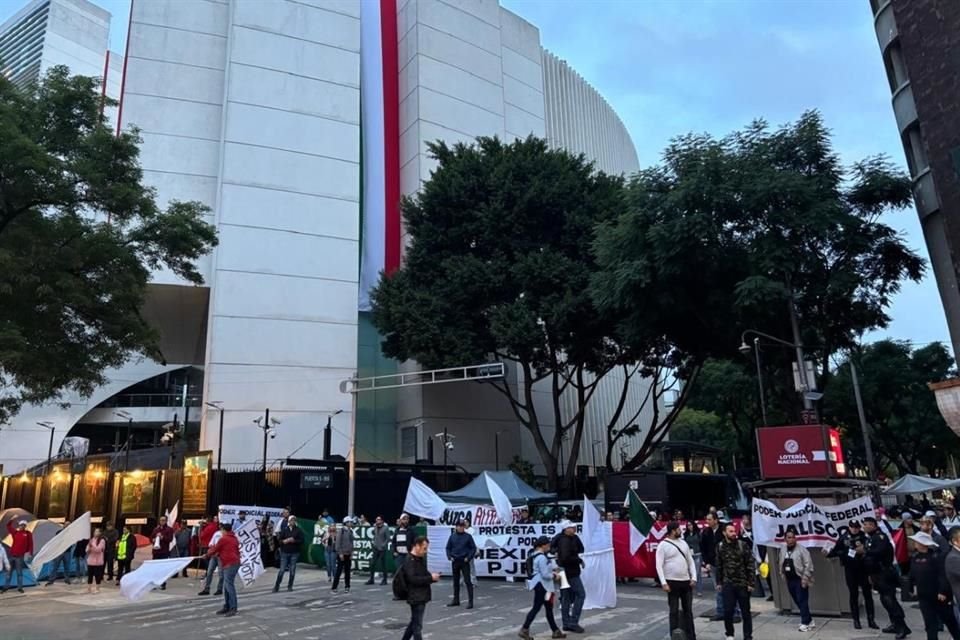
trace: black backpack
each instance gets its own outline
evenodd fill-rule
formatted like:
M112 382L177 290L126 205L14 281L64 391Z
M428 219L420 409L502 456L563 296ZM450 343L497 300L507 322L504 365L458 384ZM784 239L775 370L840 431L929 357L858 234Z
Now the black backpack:
M524 562L524 571L525 575L528 580L533 578L535 574L534 563L535 558L539 555L545 555L540 552L534 552L532 551L526 558Z
M392 589L394 597L400 600L407 600L409 594L409 590L404 569L402 566L395 574L392 581Z

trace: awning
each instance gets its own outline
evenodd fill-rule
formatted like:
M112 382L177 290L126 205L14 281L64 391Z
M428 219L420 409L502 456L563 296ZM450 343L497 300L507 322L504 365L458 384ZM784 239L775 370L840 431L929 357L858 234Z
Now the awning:
M901 495L906 494L916 494L956 487L960 486L960 479L940 479L923 476L909 474L902 477L888 487L884 488L884 493L889 494Z

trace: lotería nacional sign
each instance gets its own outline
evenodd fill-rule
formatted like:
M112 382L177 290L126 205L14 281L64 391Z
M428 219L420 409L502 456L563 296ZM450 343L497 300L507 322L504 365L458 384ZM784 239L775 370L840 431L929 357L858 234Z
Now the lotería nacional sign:
M841 478L847 475L838 431L826 425L796 425L798 426L764 427L757 430L757 436L761 473L764 479L795 478Z

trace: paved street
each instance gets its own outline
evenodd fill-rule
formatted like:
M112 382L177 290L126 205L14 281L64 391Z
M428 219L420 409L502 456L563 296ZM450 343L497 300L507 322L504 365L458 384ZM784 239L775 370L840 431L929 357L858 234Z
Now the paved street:
M198 581L194 578L170 580L167 592L154 591L138 604L128 603L108 582L100 595L86 595L86 585L58 583L50 587L29 588L23 596L12 592L0 597L0 640L49 640L63 638L78 640L108 637L115 640L138 640L161 633L168 638L289 638L293 640L318 640L332 638L353 638L365 640L398 640L407 621L407 606L390 600L389 586L365 586L360 578L350 594L331 595L325 573L301 564L295 591L272 594L273 569L240 595L240 616L225 620L213 614L223 604L220 597L197 597ZM521 585L492 580L481 581L474 611L444 607L452 587L447 579L434 588L434 601L427 609L425 636L432 639L487 640L494 638L514 638L532 599ZM644 638L661 640L667 637L666 603L663 594L647 582L619 585L617 609L586 611L581 622L588 632L584 637L606 640ZM755 598L755 639L807 638L862 640L880 637L876 631L853 631L848 619L819 619L817 632L803 635L796 631L797 618L774 614L770 604ZM722 624L697 618L699 639L722 639ZM906 606L915 637L922 637L918 611ZM712 608L713 600L709 592L694 602L699 614ZM542 613L531 631L539 638L548 637Z

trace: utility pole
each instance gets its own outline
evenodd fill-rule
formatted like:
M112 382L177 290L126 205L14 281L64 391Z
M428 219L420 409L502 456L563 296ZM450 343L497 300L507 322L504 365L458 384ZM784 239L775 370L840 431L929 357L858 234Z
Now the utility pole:
M872 449L869 426L866 420L856 366L853 361L853 354L851 353L848 361L851 372L851 377L860 424L864 441L865 453L867 459L868 469L871 479L876 480L878 476Z
M127 412L122 410L120 411L115 411L113 414L127 420L126 445L124 468L124 472L129 471L129 465L130 451L132 444L132 430L133 416Z
M807 395L807 392L813 390L813 386L807 376L806 363L796 311L793 291L790 288L789 292L788 307L796 354L799 378L801 383L802 389L801 393L803 402L804 410L810 412L813 408L813 403Z
M263 469L264 475L266 478L267 464L268 433L270 421L269 414L270 411L268 407L265 412L263 431Z
M448 482L448 470L447 470L449 442L448 435L448 431L447 427L444 427L443 434L443 477L444 491L449 491Z
M48 456L47 458L45 474L50 472L51 467L53 442L54 438L55 426L50 421L43 421L35 423L36 424L50 430L50 436L48 448Z
M760 358L759 343L759 337L754 337L754 347L756 367L758 381L761 413L763 426L767 426L768 422L766 410L765 395Z

